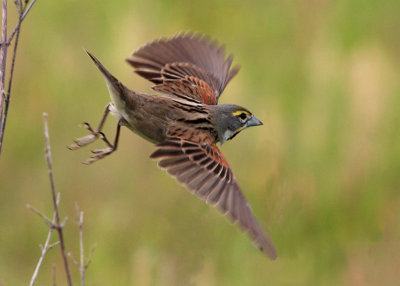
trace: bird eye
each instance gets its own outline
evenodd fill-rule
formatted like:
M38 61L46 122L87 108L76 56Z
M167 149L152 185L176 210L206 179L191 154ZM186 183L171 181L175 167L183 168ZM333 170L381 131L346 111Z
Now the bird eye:
M241 113L239 116L239 117L241 120L245 120L247 117L248 116L244 113Z

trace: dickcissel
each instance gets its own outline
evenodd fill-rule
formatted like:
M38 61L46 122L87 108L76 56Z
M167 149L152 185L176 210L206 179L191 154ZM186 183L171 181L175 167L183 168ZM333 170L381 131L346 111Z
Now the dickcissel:
M125 126L148 141L157 144L157 150L151 154L150 158L159 160L158 166L164 169L203 201L216 207L248 234L259 249L272 259L277 257L272 241L259 225L235 178L227 161L216 144L226 142L248 127L262 125L261 121L254 116L248 109L234 104L217 104L220 96L228 83L239 71L238 67L231 68L233 56L225 57L224 48L204 37L186 33L169 38L153 41L134 52L126 61L134 68L134 72L154 83L153 89L162 95L143 94L130 90L110 73L93 55L87 52L104 77L112 100L107 106L97 129L93 129L90 124L85 122L84 125L90 134L75 140L69 148L74 150L84 146L100 138L109 146L104 149L93 150L94 155L85 163L89 164L103 158L116 150L121 126ZM118 121L114 142L112 144L101 131L106 118L110 112Z

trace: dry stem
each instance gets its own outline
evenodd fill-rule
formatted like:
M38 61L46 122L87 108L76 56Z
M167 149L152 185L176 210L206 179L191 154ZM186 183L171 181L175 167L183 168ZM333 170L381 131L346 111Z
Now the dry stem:
M49 134L47 118L47 114L43 113L44 122L45 152L48 170L54 209L53 218L51 219L30 205L27 205L28 208L42 218L44 222L48 225L49 231L44 246L41 246L41 255L30 282L30 286L33 286L37 278L39 270L46 254L50 249L59 244L64 264L65 273L67 277L68 285L72 286L72 282L65 248L65 244L63 234L63 228L66 222L66 217L61 223L60 220L59 209L60 193L56 197L51 155ZM84 249L84 245L83 241L84 237L83 233L84 219L84 212L80 210L78 204L76 204L79 228L80 256L79 264L75 259L71 253L68 253L73 262L78 268L80 272L81 284L83 286L85 285L85 273L92 260L92 257L95 247L92 248L87 262L85 264ZM51 235L54 229L57 231L59 240L56 243L50 244ZM53 285L55 285L55 268L53 267L52 271Z
M59 243L58 241L50 245L50 241L52 233L54 228L50 227L49 226L49 230L44 246L40 245L41 251L41 255L35 269L33 274L29 286L33 286L36 280L41 266L45 256L48 251L52 248ZM45 216L30 205L27 205L27 209L28 208L40 216L40 217L45 218L46 223L48 223ZM53 217L53 218L51 222L53 226L55 222L55 214L54 212ZM57 198L57 206L59 203L60 197L60 193L58 193Z
M64 262L64 266L67 278L68 285L72 286L72 281L69 268L67 257L65 250L65 244L63 234L63 225L60 224L60 219L59 212L56 195L55 191L55 187L53 173L51 155L49 135L47 119L47 113L43 113L44 123L44 133L46 145L46 159L47 163L52 195L53 203L55 214L55 222L54 227L57 231L59 238L60 245L62 257Z
M76 202L76 207L78 220L79 230L80 254L80 259L78 264L78 262L74 257L70 251L68 255L76 266L77 266L80 272L81 284L81 286L85 286L85 273L90 264L91 263L93 254L96 247L92 247L89 256L88 260L85 264L84 249L84 242L83 244L84 238L83 226L84 224L84 212L80 210L79 206Z
M7 0L3 0L2 5L2 23L1 38L2 44L0 48L0 112L0 126L2 126L3 118L3 106L5 98L5 75L6 67L7 49L7 45L5 42L7 38ZM2 128L0 131L0 150L1 150L3 134Z
M2 27L1 32L0 55L0 155L2 149L7 116L10 100L10 96L12 83L15 64L16 56L21 25L23 21L31 9L36 2L36 0L32 0L28 5L29 0L23 2L26 4L23 4L21 0L16 0L15 2L19 16L18 22L8 39L7 38L7 0L2 0ZM8 47L11 43L15 36L16 37L12 56L12 60L8 85L6 94L5 76L6 72L7 50Z

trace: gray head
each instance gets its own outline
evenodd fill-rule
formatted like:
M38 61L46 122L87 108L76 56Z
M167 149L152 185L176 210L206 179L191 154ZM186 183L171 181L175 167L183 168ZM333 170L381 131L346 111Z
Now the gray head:
M231 104L222 104L220 105L211 105L209 106L213 113L215 124L217 130L220 143L222 144L236 136L240 132L248 127L262 125L263 123L258 119L247 109L237 105Z

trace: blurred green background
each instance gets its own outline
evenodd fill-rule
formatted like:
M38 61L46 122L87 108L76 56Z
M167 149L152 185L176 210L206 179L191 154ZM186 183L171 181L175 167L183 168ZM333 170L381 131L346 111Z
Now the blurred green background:
M42 112L48 111L51 143L57 192L61 192L61 213L70 219L65 228L67 247L78 258L78 230L75 213L75 201L85 212L85 244L87 252L95 242L97 247L86 276L89 285L398 285L400 266L400 42L399 1L347 0L331 1L76 1L38 1L23 25L3 150L0 161L0 280L6 285L27 285L40 254L38 245L46 240L47 228L41 219L25 208L27 202L51 216L52 208L44 151ZM103 78L82 49L89 49L126 85L137 91L150 92L151 84L135 75L124 60L134 50L150 40L188 30L207 34L224 44L243 68L223 93L221 103L238 103L248 108L264 122L263 126L245 131L222 148L261 225L268 230L280 255L274 263L264 257L243 234L230 224L214 209L201 203L147 158L155 147L123 128L118 152L90 166L81 164L90 154L90 147L72 153L65 147L75 138L86 134L85 129L77 127L82 120L97 124L109 97ZM58 285L66 285L58 248L48 254L39 276L39 285L50 285L52 264L56 264ZM109 117L105 131L114 134L116 120ZM15 21L14 8L9 0L10 31ZM78 281L78 270L72 265L74 281Z

